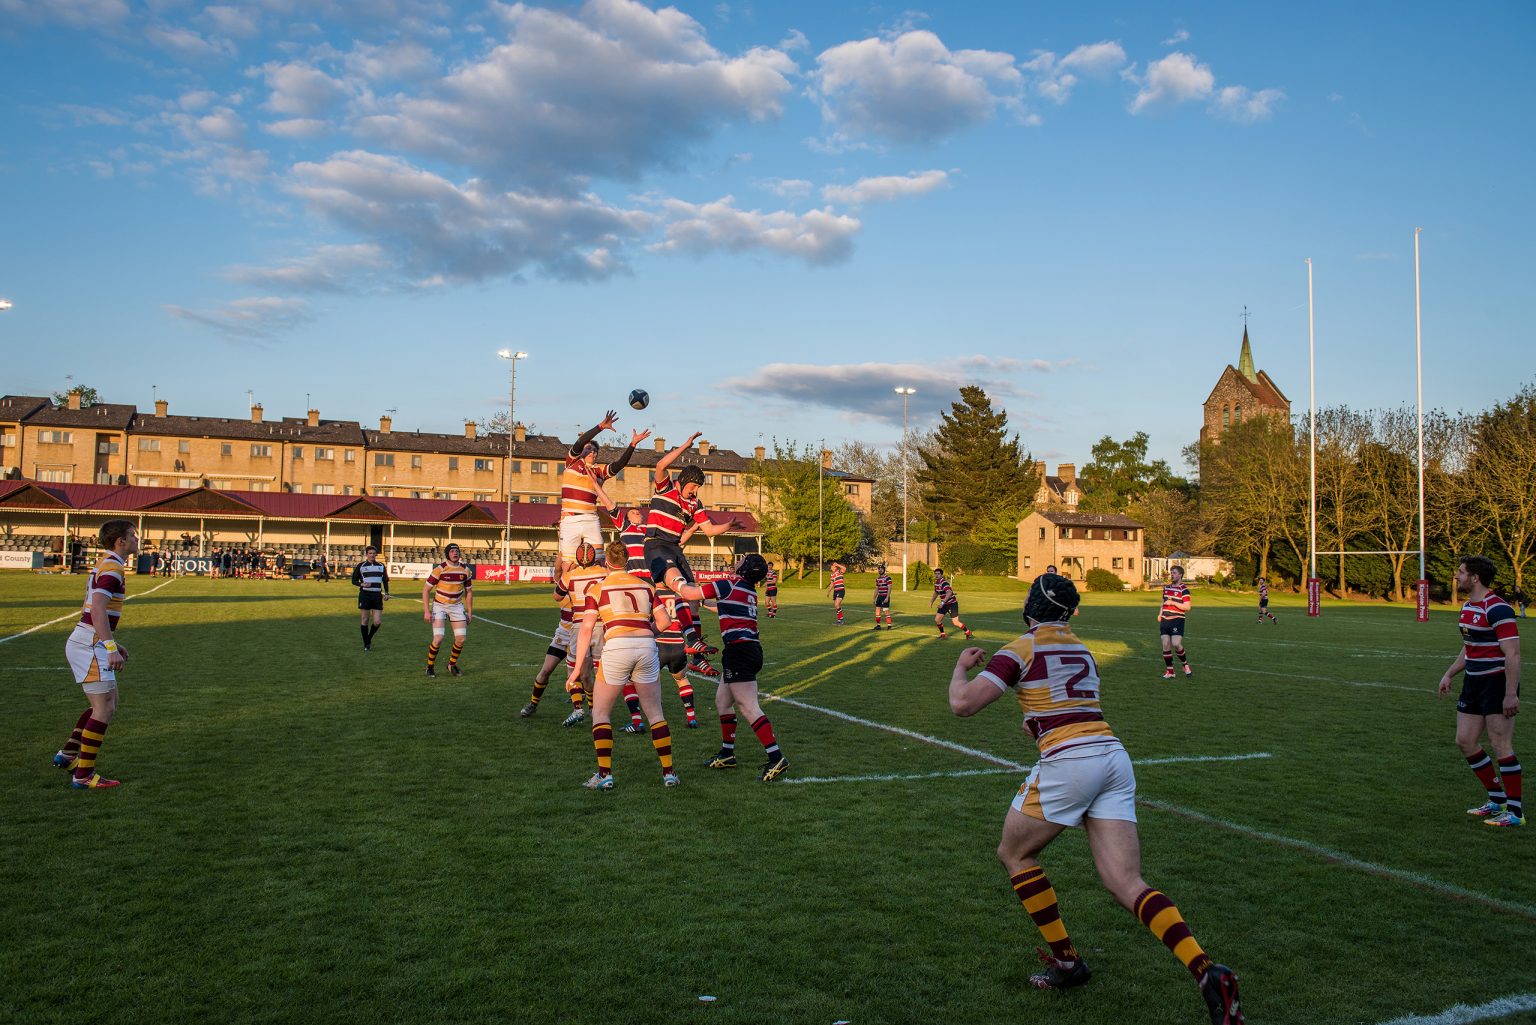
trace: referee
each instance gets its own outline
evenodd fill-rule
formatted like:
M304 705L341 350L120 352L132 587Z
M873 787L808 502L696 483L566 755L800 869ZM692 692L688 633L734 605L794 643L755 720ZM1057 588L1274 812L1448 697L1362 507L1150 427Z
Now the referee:
M359 588L358 605L360 612L360 626L364 651L371 651L371 641L382 624L383 602L389 599L389 578L386 566L378 561L378 549L370 544L365 550L365 559L353 569L351 583Z

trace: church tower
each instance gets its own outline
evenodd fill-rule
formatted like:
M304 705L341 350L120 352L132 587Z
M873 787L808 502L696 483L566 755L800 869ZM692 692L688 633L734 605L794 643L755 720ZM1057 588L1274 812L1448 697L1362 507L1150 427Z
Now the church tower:
M1219 443L1222 433L1229 427L1259 415L1279 416L1290 420L1290 402L1263 370L1256 370L1247 327L1245 323L1237 366L1227 365L1203 406L1204 420L1200 435L1200 442Z

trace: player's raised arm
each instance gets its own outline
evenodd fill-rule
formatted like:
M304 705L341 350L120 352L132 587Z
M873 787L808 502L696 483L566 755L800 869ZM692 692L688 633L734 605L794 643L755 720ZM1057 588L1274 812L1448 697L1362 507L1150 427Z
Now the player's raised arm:
M1004 689L983 673L974 679L968 677L969 672L982 664L988 658L985 650L978 647L971 647L963 650L958 657L949 683L949 702L952 712L959 717L972 716L1003 695Z
M651 435L649 430L637 430L632 433L631 441L619 458L608 464L609 475L617 475L628 465L638 445Z
M609 410L602 421L579 436L573 443L569 450L569 456L574 458L582 455L588 444L594 441L598 434L613 428L617 422L617 411Z
M666 477L669 469L673 462L683 454L691 449L696 440L701 437L702 432L696 431L682 444L665 455L658 461L653 473L654 479L658 481Z

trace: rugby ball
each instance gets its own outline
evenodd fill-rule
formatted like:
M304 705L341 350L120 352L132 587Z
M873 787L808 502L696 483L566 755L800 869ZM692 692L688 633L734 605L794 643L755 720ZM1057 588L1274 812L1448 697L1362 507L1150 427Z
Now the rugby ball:
M649 396L647 391L637 388L630 392L628 398L628 402L631 407L636 410L643 410L649 405Z

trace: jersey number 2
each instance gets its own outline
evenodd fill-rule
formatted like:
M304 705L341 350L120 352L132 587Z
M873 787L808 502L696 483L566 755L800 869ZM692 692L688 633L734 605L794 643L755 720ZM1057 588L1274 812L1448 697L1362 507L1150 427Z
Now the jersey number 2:
M1080 691L1076 686L1092 673L1092 663L1087 657L1078 655L1056 655L1052 656L1064 671L1072 667L1076 667L1076 672L1065 682L1064 689L1066 696L1073 699L1093 699L1097 697L1096 689L1092 687Z

